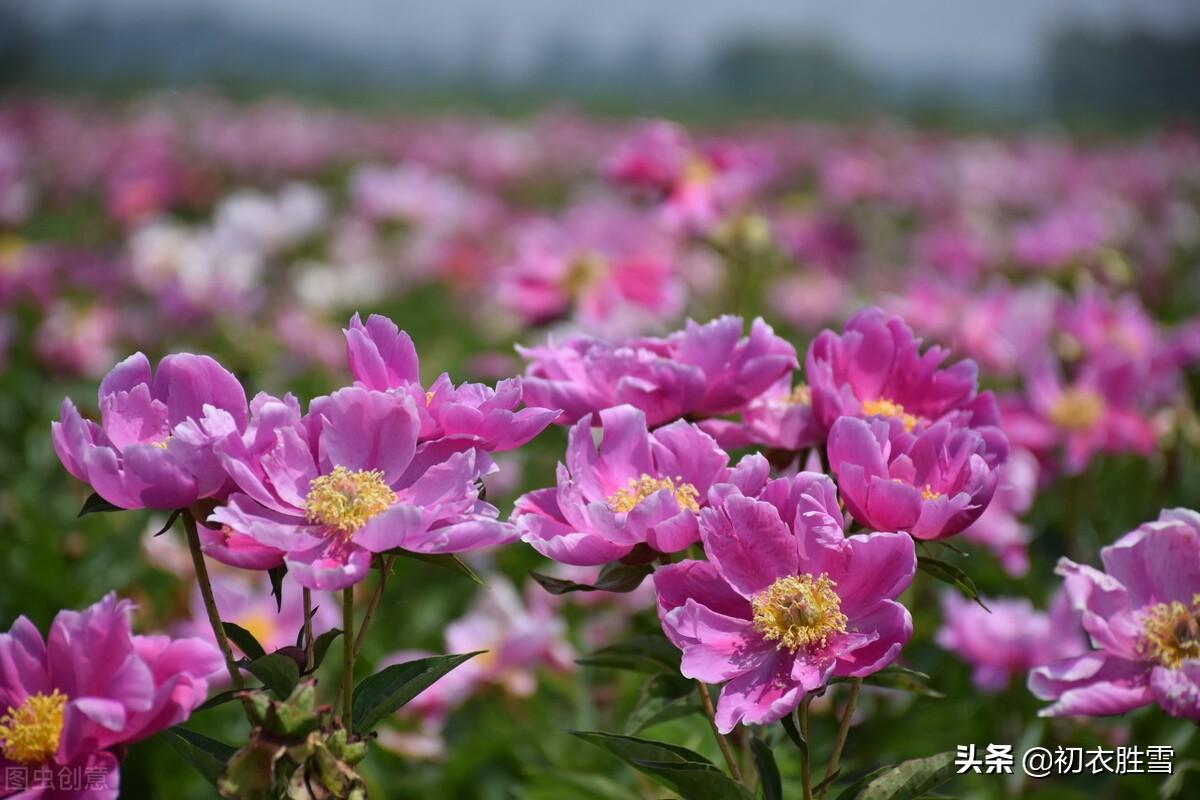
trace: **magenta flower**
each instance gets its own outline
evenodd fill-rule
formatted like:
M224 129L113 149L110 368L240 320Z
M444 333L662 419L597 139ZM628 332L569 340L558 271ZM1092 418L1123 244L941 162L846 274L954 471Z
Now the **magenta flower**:
M835 486L826 476L808 472L767 483L756 498L726 486L718 503L702 512L701 535L710 561L686 561L661 567L654 575L660 618L666 636L682 651L682 675L709 683L725 683L715 713L720 732L729 733L738 724L768 724L795 710L806 693L820 689L834 676L867 676L893 662L912 633L909 611L893 600L908 587L917 566L912 539L901 533L877 533L845 537Z
M1013 677L1026 675L1031 669L1082 654L1087 648L1077 614L1073 612L1066 595L1059 592L1051 602L1049 612L1037 611L1026 598L985 598L989 610L948 590L940 596L944 621L936 636L937 644L954 653L973 666L972 681L983 692L998 692L1006 688Z
M399 390L413 395L421 423L420 442L449 440L491 452L514 449L527 443L554 421L559 412L550 408L529 407L517 410L523 399L520 379L503 380L493 389L483 384L465 383L455 387L447 374L442 374L426 389L420 385L418 357L410 336L386 317L372 314L364 325L356 313L345 331L350 368L357 385L377 391Z
M1094 716L1120 714L1154 702L1171 716L1200 720L1200 514L1189 509L1164 510L1157 521L1144 524L1101 551L1104 572L1063 558L1056 571L1065 578L1064 587L1095 650L1035 670L1029 677L1029 688L1037 698L1055 702L1040 713L1044 716Z
M735 449L755 445L792 452L804 450L823 442L823 433L813 416L811 402L811 391L805 383L793 384L790 376L785 376L759 396L748 403L743 410L741 422L719 419L706 420L700 423L701 428L711 435L726 449Z
M1054 465L1061 458L1062 469L1068 474L1077 474L1086 469L1092 458L1101 453L1136 453L1147 455L1154 450L1158 438L1151 422L1138 406L1140 385L1137 365L1128 359L1110 359L1105 362L1085 362L1073 382L1065 383L1056 365L1046 359L1027 371L1024 397L1006 397L1001 407L1004 429L1014 443L1031 450L1044 462Z
M638 338L619 345L586 336L535 348L517 348L531 363L523 380L526 401L545 407L564 409L558 422L570 425L589 413L627 403L643 411L650 425L655 426L685 417L700 417L735 412L797 366L795 348L780 337L761 319L754 320L748 337L742 337L743 322L740 317L724 316L703 325L688 320L685 329L663 338Z
M822 428L828 431L839 417L881 417L909 432L932 423L951 412L968 411L978 425L995 425L995 414L990 394L977 396L977 365L971 360L959 361L947 368L939 368L950 352L937 346L920 353L921 342L904 321L877 308L866 308L852 315L841 334L826 329L814 339L807 354L805 371L810 384L813 413Z
M828 438L828 460L848 510L858 522L872 529L907 531L917 539L939 539L958 533L979 518L991 500L998 481L995 465L1002 463L1008 452L1002 441L990 441L971 428L957 427L946 421L936 423L916 435L895 431L886 420L843 417L835 421Z
M22 615L7 633L0 634L0 709L7 709L0 718L0 769L5 776L4 796L105 799L119 796L119 748L184 721L206 698L209 678L223 669L223 660L217 648L199 639L172 639L166 636L132 636L130 624L132 605L111 593L85 611L61 611L54 619L47 639Z
M124 508L178 509L189 505L201 498L219 496L227 487L227 478L211 448L214 436L246 427L247 405L244 391L235 377L208 356L177 354L164 357L153 377L148 359L139 352L119 363L101 382L99 390L100 425L82 418L72 401L64 398L60 421L52 423L52 441L60 461L73 476L89 484L104 500Z
M601 436L598 448L593 442L590 415L583 417L570 431L565 465L558 464L558 487L535 490L517 499L512 519L521 530L523 540L551 559L573 565L596 565L623 558L641 543L660 553L678 552L699 539L697 516L713 483L726 478L728 458L714 440L695 426L681 421L648 433L645 414L627 404L599 412ZM766 472L766 462L759 457L739 465L739 470Z
M492 466L484 453L472 449L449 453L435 444L418 447L419 418L411 396L352 387L313 401L308 415L298 423L279 425L265 449L247 452L242 441L232 437L219 446L226 467L240 490L208 518L233 533L280 552L299 584L321 590L344 588L365 577L373 554L397 548L427 553L456 552L514 541L518 536L512 527L497 520L497 510L479 499L479 479ZM289 411L275 409L285 419Z

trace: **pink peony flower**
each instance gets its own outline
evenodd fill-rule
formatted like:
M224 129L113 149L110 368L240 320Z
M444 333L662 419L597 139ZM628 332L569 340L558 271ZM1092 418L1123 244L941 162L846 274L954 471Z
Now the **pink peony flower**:
M882 417L910 432L930 424L953 412L967 413L976 425L995 425L994 402L989 394L977 395L977 365L971 360L962 360L942 370L939 366L949 354L947 350L936 346L920 353L921 342L904 321L877 308L865 308L851 317L841 334L826 329L814 339L807 354L805 371L810 383L813 413L822 428L828 431L839 417Z
M756 445L793 452L804 450L822 442L824 437L813 416L810 388L804 383L793 386L790 376L785 376L758 397L748 403L742 412L742 422L714 419L701 422L700 427L715 438L723 448L733 449Z
M984 598L990 611L956 593L947 590L940 596L944 621L936 636L937 644L962 658L974 667L972 679L975 686L983 692L1002 692L1014 676L1023 676L1033 668L1082 654L1087 649L1078 620L1065 594L1059 593L1052 601L1048 612L1037 611L1026 598Z
M661 567L654 575L660 618L667 637L682 650L682 675L709 683L725 683L716 710L717 727L726 734L738 724L765 724L778 720L798 707L805 693L821 689L833 676L868 676L894 661L913 631L909 612L894 600L910 583L917 564L912 539L901 533L879 533L845 537L835 486L824 474L802 473L790 478L769 481L755 498L729 485L714 491L716 504L702 512L701 535L710 561L686 561Z
M601 435L599 446L593 443L590 414L575 424L570 431L565 464L558 464L558 487L535 490L516 500L512 521L521 529L523 539L548 558L574 565L597 565L625 557L640 543L665 554L681 550L698 541L697 516L714 482L727 479L728 458L714 440L694 425L679 421L648 433L645 414L632 406L624 405L599 412ZM737 467L741 471L767 471L766 461L752 456Z
M209 520L264 547L277 550L299 583L312 589L331 590L352 585L367 574L373 554L397 548L427 553L456 552L515 541L515 529L497 520L497 510L479 499L479 479L492 466L484 453L471 449L450 453L435 444L418 447L419 418L411 396L352 387L313 401L308 415L296 423L279 404L264 403L262 414L280 414L282 424L267 429L263 447L248 451L243 440L231 436L218 446L225 466L240 490L213 512Z
M1029 679L1029 688L1037 698L1055 702L1040 713L1044 716L1092 716L1120 714L1154 702L1171 716L1200 720L1200 514L1189 509L1164 510L1155 522L1146 523L1100 551L1104 572L1063 558L1056 571L1065 578L1064 587L1095 650L1034 670Z
M209 679L224 668L218 648L198 639L132 635L130 623L132 604L111 593L85 611L61 611L54 619L47 639L22 615L7 633L0 634L0 709L7 709L0 719L0 768L6 777L3 796L108 799L119 796L119 748L184 721L206 698Z
M476 447L491 452L514 449L527 443L554 421L559 412L550 408L530 407L517 410L522 400L522 385L519 379L502 380L493 389L483 384L465 383L455 387L447 374L442 374L426 390L420 383L418 355L410 337L386 317L371 314L365 325L356 313L345 331L350 370L358 386L381 392L395 390L413 395L421 423L419 439L423 442L450 440L464 447Z
M589 413L627 403L643 411L651 427L685 417L700 417L737 411L797 366L795 349L761 319L754 320L748 337L742 337L743 322L740 317L724 316L703 325L688 320L685 329L663 338L637 338L620 345L584 336L535 348L517 348L531 363L523 380L526 401L542 406L564 410L559 423L572 424Z
M227 486L227 478L211 448L214 435L244 429L248 414L245 393L237 379L210 357L187 354L170 355L162 359L154 376L148 358L139 352L118 364L101 382L99 390L100 425L82 418L72 401L64 398L60 421L52 423L52 443L61 462L72 475L89 484L104 500L124 508L174 509L189 506L198 499L219 496Z
M1062 469L1070 475L1084 471L1093 457L1100 453L1136 453L1147 455L1154 450L1157 438L1151 422L1139 408L1138 368L1134 362L1123 359L1084 363L1073 381L1065 384L1057 367L1046 358L1028 370L1024 396L1007 396L1001 405L1003 426L1013 443L1031 450L1045 463L1054 466L1061 450Z
M918 434L894 433L886 420L845 417L836 420L828 438L828 459L848 510L858 522L873 529L906 531L919 539L939 539L958 533L979 518L991 500L998 481L996 467L1008 454L1002 442L990 442L973 429L956 427L947 421L938 422Z

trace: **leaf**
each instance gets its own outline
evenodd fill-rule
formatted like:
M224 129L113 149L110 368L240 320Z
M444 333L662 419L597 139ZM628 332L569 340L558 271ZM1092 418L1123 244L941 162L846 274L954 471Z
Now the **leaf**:
M228 690L215 695L211 697L195 709L193 713L204 711L223 705L238 699L239 690Z
M320 608L319 604L311 608L307 616L303 621L297 632L295 643L296 648L303 648L305 644L304 639L305 627L311 623L311 621Z
M935 578L952 586L969 599L973 600L990 613L990 609L985 605L980 597L973 579L958 567L943 561L929 557L918 556L918 568Z
M272 595L275 597L277 606L277 613L282 611L282 593L283 589L282 584L283 579L287 572L287 567L285 563L269 569L268 573L272 588Z
M640 635L600 649L589 655L575 660L579 665L598 667L604 667L654 673L661 672L670 675L679 675L680 653L663 635Z
M481 586L486 585L484 581L469 565L456 555L451 553L441 554L432 554L418 553L397 548L386 553L386 555L396 555L432 564L464 576Z
M695 683L678 675L661 674L654 677L644 685L639 702L627 719L625 728L628 733L635 734L652 725L685 716L699 711L699 704L695 700Z
M263 685L279 698L284 699L289 696L299 681L299 668L295 659L286 654L275 652L255 659L245 666L246 670L262 681Z
M560 771L533 773L518 795L522 800L561 800L565 797L569 797L573 800L629 800L629 789L606 776Z
M443 676L484 650L465 654L433 656L393 665L364 679L358 684L353 693L351 719L353 732L362 733L369 730L378 722L403 706Z
M265 650L252 634L247 630L232 622L222 622L226 636L239 648L245 657L251 661L261 658L266 654Z
M165 523L153 536L156 537L160 536L170 530L184 511L181 509L175 509L168 517Z
M617 593L628 593L638 588L646 576L652 572L652 566L648 564L626 564L619 562L612 562L603 567L594 584L586 584L558 578L531 571L529 575L551 594L560 595L572 592L581 592L603 591Z
M808 749L808 745L796 722L796 712L793 711L785 715L781 720L782 725L791 740L803 756L807 756Z
M771 748L763 741L752 736L749 742L759 776L763 793L763 800L783 800L782 779Z
M177 726L165 730L162 734L166 742L210 783L215 786L229 759L237 751L233 747L194 731Z
M909 760L894 766L875 771L848 787L839 794L837 800L910 800L924 795L947 781L955 774L954 753L947 752L925 758Z
M313 671L320 667L331 645L342 633L341 628L333 628L321 634L315 638L313 649L314 654L313 663Z
M896 690L905 691L932 698L945 698L944 694L928 686L926 682L930 680L930 676L922 672L895 665L893 665L862 679L865 684ZM850 682L850 678L836 678L830 681L831 684Z
M77 515L77 519L93 513L105 513L126 510L107 501L94 491L85 501Z
M678 793L686 800L749 800L750 795L705 757L693 751L670 743L596 731L572 731L573 735L609 752Z

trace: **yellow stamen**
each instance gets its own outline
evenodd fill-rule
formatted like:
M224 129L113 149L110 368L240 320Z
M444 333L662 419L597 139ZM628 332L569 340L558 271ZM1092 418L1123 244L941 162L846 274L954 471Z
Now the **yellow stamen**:
M682 477L672 478L655 478L643 473L638 479L629 479L627 488L619 489L608 497L608 505L614 512L628 512L654 493L664 489L672 492L679 506L695 513L699 513L698 491L694 486L683 481Z
M922 490L921 497L925 500L934 500L945 496L944 494L934 491L929 484L926 484Z
M880 398L875 400L862 401L862 413L867 416L879 416L900 419L906 432L911 432L918 422L918 417L905 412L904 406L889 399Z
M40 692L30 695L17 708L9 707L6 715L0 718L0 738L3 742L3 755L11 761L27 764L47 761L57 751L63 724L64 708L69 698L56 689L48 695Z
M173 437L172 435L169 435L160 441L151 442L150 444L154 447L165 450L168 448L169 443Z
M807 406L811 405L812 399L812 394L811 389L807 383L800 383L794 387L787 397L785 402L790 405L800 405Z
M585 253L576 258L570 263L566 274L561 281L561 288L569 296L576 297L605 276L609 268L607 260L602 256L596 253Z
M846 632L847 617L840 611L840 600L834 589L836 585L824 572L815 577L807 574L780 578L752 599L753 627L768 640L777 641L777 647L794 652L802 648L825 647L831 635Z
M1175 669L1180 667L1185 660L1200 660L1200 593L1194 595L1190 606L1180 601L1156 604L1148 609L1142 619L1143 635L1138 651L1144 656L1155 661L1165 667Z
M425 395L425 405L428 406L431 404L435 394L433 391L426 391L424 397Z
M387 484L381 471L351 470L339 465L331 473L312 479L306 501L306 515L310 522L323 524L342 532L351 532L359 529L375 516L389 508L396 500L396 495Z
M1087 388L1073 387L1064 391L1049 410L1049 418L1057 426L1069 431L1081 431L1091 429L1102 417L1105 407L1104 399L1095 391Z

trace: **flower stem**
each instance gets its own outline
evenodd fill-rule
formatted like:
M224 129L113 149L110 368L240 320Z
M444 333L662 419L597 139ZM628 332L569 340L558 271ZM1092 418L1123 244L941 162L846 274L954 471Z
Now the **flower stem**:
M355 654L356 649L353 637L354 627L354 601L353 586L343 589L343 671L341 687L341 692L343 704L343 723L348 729L352 724L351 715L353 678Z
M314 665L314 646L312 624L312 601L311 590L305 586L302 591L304 620L303 629L303 635L305 652L306 668L306 672L312 672Z
M802 754L801 767L802 788L804 800L813 800L811 777L811 765L809 731L809 707L812 700L812 694L807 694L798 709L798 725L801 736L805 743L805 747Z
M361 652L366 636L367 629L379 604L385 588L388 575L396 556L389 556L381 560L379 578L374 591L369 601L360 627L357 633L354 646L354 655L357 656Z
M244 681L234 659L230 645L217 608L210 579L199 540L196 521L189 509L183 509L180 515L183 522L194 569L212 631L223 657L234 689L239 690L244 689Z
M718 745L726 762L730 773L734 780L741 784L742 780L741 772L725 736L718 730L715 718L715 710L706 685L698 679L696 685L703 709L712 729Z
M837 731L835 741L825 768L825 773L819 797L824 799L832 783L832 778L838 767L841 754L844 748L852 718L862 684L862 678L854 678L851 683L847 700Z

